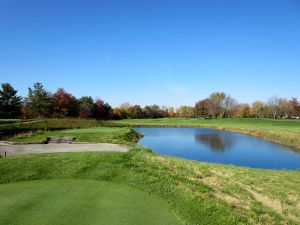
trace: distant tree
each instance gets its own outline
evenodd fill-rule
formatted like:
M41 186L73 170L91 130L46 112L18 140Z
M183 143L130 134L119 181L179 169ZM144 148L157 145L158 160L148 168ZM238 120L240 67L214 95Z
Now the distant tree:
M236 100L230 96L225 94L224 92L214 92L208 98L198 101L195 105L194 112L194 116L199 117L211 117L215 118L222 117L229 117L227 118L234 117L236 113L237 115L238 109L238 104Z
M95 118L98 119L107 119L112 118L113 114L113 112L112 108L109 104L104 102L104 101L100 99L96 99L95 106Z
M273 112L273 108L267 103L265 103L264 112L264 118L274 118Z
M30 111L28 105L28 99L26 98L25 97L22 103L21 110L21 117L24 119L28 119L30 116Z
M175 112L174 107L169 107L168 109L168 113L169 117L175 117L176 116Z
M272 113L273 119L277 119L277 118L279 114L279 103L280 99L278 97L274 96L270 98L268 102L268 105L272 111Z
M151 106L145 106L143 109L143 113L146 119L147 118L154 118L154 113Z
M54 115L60 117L77 117L78 115L79 105L77 99L71 94L66 92L64 89L60 88L59 88L53 96L53 100L52 104L53 104Z
M80 104L79 107L79 117L82 118L87 119L92 118L94 110L94 106L89 104L83 103L84 104Z
M118 108L115 108L115 110L113 112L114 117L119 119L130 118L132 117L129 115L129 111L132 106L131 106L129 102L124 102L126 103L122 103ZM132 113L132 108L131 111Z
M190 118L194 117L194 108L189 106L180 106L177 110L177 117Z
M43 85L40 83L35 83L33 89L29 87L28 98L27 96L29 110L31 115L34 116L42 117L46 117L50 116L52 101L52 94L44 89Z
M298 98L292 98L289 102L291 110L291 116L294 117L300 116L300 104L297 99Z
M143 118L143 113L142 108L138 105L134 105L136 106L130 106L128 109L127 116L131 118L137 119L138 118Z
M180 118L185 117L185 116L187 113L187 107L183 106L181 106L177 108L176 111L176 116Z
M159 106L157 105L154 105L150 106L145 106L143 110L143 113L146 118L161 118L162 116L161 110Z
M228 95L227 95L224 100L224 108L223 117L227 117L230 118L234 116L236 114L237 110L238 103L237 102L235 99Z
M162 106L161 109L161 115L159 115L163 118L169 117L168 107L166 106Z
M79 99L79 117L87 119L93 117L95 109L94 102L91 96L84 96Z
M128 111L131 106L129 102L124 102L126 103L123 103L118 107L122 109L127 113L128 113Z
M282 118L287 118L291 117L291 111L290 102L285 98L280 98L278 104L278 115Z
M195 116L200 117L206 117L210 116L210 111L209 106L210 108L209 99L207 98L202 100L201 100L196 103L195 106Z
M92 97L90 96L83 96L79 99L79 103L82 104L88 103L86 104L92 104L90 105L94 104L94 101Z
M119 107L113 109L113 117L116 119L123 119L127 117L127 114L124 109L118 108Z
M239 114L241 118L250 118L251 114L250 113L251 109L249 104L247 103L245 103L240 106Z
M195 108L190 106L188 108L188 118L192 118L195 117Z
M3 83L1 84L0 97L0 117L5 118L14 118L20 115L21 111L21 108L22 98L19 96L17 94L18 91L13 88L9 83Z
M224 107L226 95L224 92L214 92L216 93L212 93L209 98L209 107L210 115L215 118L221 116L221 118L224 111Z
M263 118L265 114L265 107L263 102L259 101L256 101L252 103L251 109L250 113L252 117L259 118Z

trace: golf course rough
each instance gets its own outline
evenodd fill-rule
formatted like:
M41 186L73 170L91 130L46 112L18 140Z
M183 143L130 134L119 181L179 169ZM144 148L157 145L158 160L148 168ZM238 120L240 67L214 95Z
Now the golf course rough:
M175 225L180 224L171 210L162 202L157 198L147 193L125 185L117 184L110 182L86 180L60 179L62 180L43 180L20 182L5 184L0 184L0 225L94 225Z

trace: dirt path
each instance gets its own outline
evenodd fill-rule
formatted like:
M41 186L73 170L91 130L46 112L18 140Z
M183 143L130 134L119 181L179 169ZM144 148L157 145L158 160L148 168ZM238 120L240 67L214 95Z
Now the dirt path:
M21 154L40 153L44 153L67 152L100 152L104 151L123 152L127 152L129 149L129 147L121 145L116 144L100 143L77 143L75 144L37 144L15 145L0 145L0 154L3 158L4 157L6 151L6 156L11 156Z

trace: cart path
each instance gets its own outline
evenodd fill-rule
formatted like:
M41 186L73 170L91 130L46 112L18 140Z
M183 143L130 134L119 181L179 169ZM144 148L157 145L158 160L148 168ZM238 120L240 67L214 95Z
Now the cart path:
M108 151L113 152L127 152L129 149L129 147L122 145L117 144L101 143L80 143L66 144L62 143L64 144L35 144L13 145L1 145L0 143L0 154L3 158L5 154L6 151L6 156L11 156L21 154L42 153L46 153L69 152L104 152Z

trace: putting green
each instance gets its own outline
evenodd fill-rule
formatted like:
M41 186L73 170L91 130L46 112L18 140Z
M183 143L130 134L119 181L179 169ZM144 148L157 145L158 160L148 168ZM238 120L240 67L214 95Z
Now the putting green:
M3 225L99 225L160 225L173 225L180 224L175 216L165 204L155 197L134 188L123 185L108 182L85 180L42 180L40 181L34 181L4 184L0 185L0 224Z

